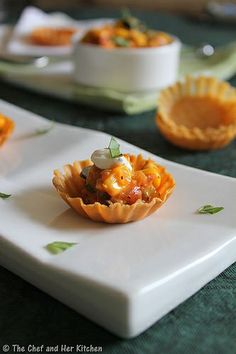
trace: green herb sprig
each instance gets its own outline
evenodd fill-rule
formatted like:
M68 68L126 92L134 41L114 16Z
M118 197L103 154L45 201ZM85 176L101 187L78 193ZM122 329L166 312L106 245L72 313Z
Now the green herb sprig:
M215 214L223 210L225 208L223 207L215 207L211 205L205 205L203 206L198 209L197 208L197 213L202 214Z
M112 39L115 44L120 47L128 47L129 45L129 41L122 37L118 36L114 36Z
M125 8L122 11L121 21L124 27L130 29L135 29L141 31L145 31L147 28L145 24L140 20L132 15L129 9Z
M120 145L116 140L114 137L112 137L109 144L108 148L110 152L111 157L114 158L121 156L122 156L121 152L120 151Z
M63 252L75 245L78 243L73 243L60 241L56 241L51 243L50 242L47 246L46 244L46 248L50 253L54 254L58 254Z
M7 194L0 192L0 198L3 199L7 199L12 196L10 195L12 194Z
M47 134L48 133L54 128L55 124L55 123L53 120L50 125L46 128L42 128L38 129L35 130L35 134L36 136L41 135Z

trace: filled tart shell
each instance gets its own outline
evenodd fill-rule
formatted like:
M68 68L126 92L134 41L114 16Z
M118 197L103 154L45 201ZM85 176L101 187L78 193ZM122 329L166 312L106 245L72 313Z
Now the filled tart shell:
M139 200L131 205L116 202L105 205L98 202L91 204L85 204L83 200L80 196L80 191L84 184L84 179L79 176L83 168L92 165L91 160L85 160L83 161L77 161L72 164L68 164L63 167L63 172L56 170L54 172L54 176L52 181L57 191L64 201L79 214L94 221L109 223L125 223L142 219L153 213L162 206L171 194L175 186L174 177L166 171L164 167L160 166L161 180L159 188L158 187L159 197L153 198L149 203ZM137 169L141 166L144 160L141 155L136 156L132 156L133 162L133 167Z

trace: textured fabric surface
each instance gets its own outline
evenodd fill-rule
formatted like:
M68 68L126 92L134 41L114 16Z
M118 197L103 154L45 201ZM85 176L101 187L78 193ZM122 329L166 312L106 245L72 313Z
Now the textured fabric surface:
M164 354L180 354L184 353L201 354L236 354L236 263L193 296L163 318L144 333L136 338L129 340L122 340L84 318L60 303L3 268L0 268L0 354L2 350L2 345L18 343L25 346L29 344L44 345L68 344L72 346L78 344L102 346L104 353L119 354ZM219 151L194 153L178 149L168 144L161 136L155 126L154 119L155 111L130 117L125 115L103 112L39 95L1 83L0 97L21 107L25 108L48 118L78 126L91 128L103 131L121 138L163 157L183 164L230 176L236 177L236 140L224 149ZM208 41L214 44L223 44L232 40L235 35L235 29L228 26L192 23L185 19L165 15L145 14L141 13L140 16L147 19L150 24L175 33L190 44L196 44L203 41ZM105 12L101 10L80 11L80 18L103 16L112 16L113 12ZM236 79L230 81L236 85Z

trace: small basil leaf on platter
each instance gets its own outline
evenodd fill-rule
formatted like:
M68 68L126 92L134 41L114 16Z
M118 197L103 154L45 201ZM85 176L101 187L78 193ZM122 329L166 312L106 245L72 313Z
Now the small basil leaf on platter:
M55 124L54 120L48 127L44 128L36 129L35 133L36 137L38 135L43 135L48 133L54 128Z
M215 207L211 205L205 205L201 207L196 211L200 214L215 214L223 210L225 208L223 207Z
M58 254L63 252L68 249L77 244L77 243L64 242L60 241L57 241L50 243L47 245L46 244L46 248L50 253L54 254Z
M6 199L12 196L10 195L12 194L7 194L0 192L0 198L2 199Z

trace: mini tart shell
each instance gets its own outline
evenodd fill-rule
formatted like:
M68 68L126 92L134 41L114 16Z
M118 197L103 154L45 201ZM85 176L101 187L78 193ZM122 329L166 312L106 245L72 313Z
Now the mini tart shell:
M0 127L0 146L2 146L10 136L12 133L14 129L15 125L15 123L9 118L0 113L0 121L4 120L4 123L2 127Z
M236 136L236 90L226 82L210 77L205 77L201 76L196 78L188 76L184 82L179 82L161 91L159 98L159 107L156 119L156 123L159 129L166 139L175 145L184 148L192 150L202 150L219 149L230 143Z
M109 223L125 223L142 219L148 216L157 210L165 202L172 192L175 186L175 182L172 176L160 165L160 171L162 180L158 190L160 194L160 198L154 198L149 202L138 201L131 205L116 203L112 203L108 206L97 202L93 204L85 204L80 196L78 197L80 190L84 184L84 180L80 176L81 171L85 167L92 165L90 160L83 161L77 161L72 164L64 165L64 174L57 170L54 171L54 176L52 181L57 191L67 204L75 210L79 214L94 221ZM144 160L140 154L137 157L133 157L134 161L134 166L137 170L139 166Z

